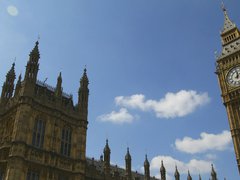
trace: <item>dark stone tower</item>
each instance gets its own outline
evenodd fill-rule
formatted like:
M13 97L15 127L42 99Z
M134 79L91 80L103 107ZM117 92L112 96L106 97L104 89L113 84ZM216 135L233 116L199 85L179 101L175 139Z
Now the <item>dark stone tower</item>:
M81 133L80 141L82 142L81 147L81 158L84 159L86 158L86 139L87 135L88 115L88 106L89 88L88 90L89 81L87 75L87 69L85 68L81 79L80 82L80 87L78 93L78 108L79 114L82 124L80 131Z
M108 140L107 138L106 143L103 153L104 153L104 169L105 179L111 179L110 172L110 157L111 151L108 144Z
M131 156L129 150L129 148L127 148L127 153L125 157L126 172L126 180L132 180L132 176L131 163L131 159L132 161Z
M89 88L88 90L89 81L87 75L87 70L85 67L83 75L80 81L80 86L78 94L79 94L78 99L78 107L81 114L81 117L85 120L88 114L88 104Z
M240 74L240 32L236 25L231 21L228 15L225 7L223 5L224 21L224 26L221 32L222 50L221 54L217 56L216 67L216 72L218 79L221 91L222 100L227 112L232 138L236 156L238 168L240 172L240 122L240 115L239 117L240 111Z
M166 180L166 170L164 166L163 161L161 161L160 173L161 179L162 180Z
M150 165L146 154L145 158L144 167L144 180L150 180Z

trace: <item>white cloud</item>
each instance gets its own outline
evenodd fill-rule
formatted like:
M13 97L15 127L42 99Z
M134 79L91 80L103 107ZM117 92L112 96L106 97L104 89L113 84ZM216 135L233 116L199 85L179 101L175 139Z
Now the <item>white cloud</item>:
M209 150L215 150L222 151L228 148L231 143L231 135L229 131L224 131L220 134L209 134L204 132L200 134L200 138L198 139L194 139L190 137L184 137L182 140L178 139L175 142L176 149L177 149L180 151L192 154L197 153L201 153L205 152Z
M168 174L174 174L175 170L175 166L177 165L179 173L182 174L187 174L189 170L192 175L205 174L206 174L210 173L212 161L208 161L202 160L193 159L188 162L185 163L185 162L178 160L170 156L157 156L153 158L150 163L151 173L152 175L159 176L159 171L161 164L162 159L163 161L165 169L166 167L166 171Z
M157 101L158 100L150 100L152 99L147 100L143 94L136 94L129 97L119 96L115 98L115 103L120 106L127 108L138 109L138 110L147 111L154 111L157 117L162 118L169 118L182 117L187 115L193 112L200 106L207 104L210 100L210 99L207 93L197 93L196 91L190 90L189 91L185 90L181 90L180 92L174 93L169 92L161 99Z
M211 153L207 154L206 153L205 157L210 160L214 160L217 159L217 155L215 154L209 154Z
M111 122L117 124L130 123L134 120L134 116L129 113L127 109L123 108L121 108L119 112L113 111L112 112L108 114L104 114L98 117L97 119L104 122Z
M18 11L17 7L16 7L12 5L11 5L7 7L7 11L9 15L13 16L17 16L18 15Z

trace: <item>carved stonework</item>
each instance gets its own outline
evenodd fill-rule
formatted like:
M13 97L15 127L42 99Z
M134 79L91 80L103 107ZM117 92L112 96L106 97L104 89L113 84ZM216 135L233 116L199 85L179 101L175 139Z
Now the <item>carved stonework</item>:
M77 134L80 134L79 130L84 128L86 132L86 126L80 128L83 121L87 122L87 116L85 119L81 119L81 112L73 106L72 96L62 92L55 93L55 88L36 80L37 76L37 71L33 73L33 70L38 70L38 63L39 55L36 55L38 47L38 42L30 54L31 57L26 67L26 74L23 81L19 80L17 89L18 93L8 99L3 103L0 99L0 167L6 167L4 171L6 175L4 180L25 180L27 176L28 171L35 169L39 174L40 180L55 180L59 179L61 175L65 176L70 180L77 180L77 177L81 177L80 179L85 180L85 169L86 165L85 161L81 161L86 157L81 157L74 152L85 152L86 144L78 146L76 145L80 142L86 142L84 141L80 141L76 138ZM69 155L63 155L60 150L62 142L62 130L65 126L70 127L72 133L69 144ZM40 119L43 123L36 124L36 121ZM31 62L35 57L37 61ZM61 89L60 84L58 84L58 89ZM45 127L37 127L41 125Z

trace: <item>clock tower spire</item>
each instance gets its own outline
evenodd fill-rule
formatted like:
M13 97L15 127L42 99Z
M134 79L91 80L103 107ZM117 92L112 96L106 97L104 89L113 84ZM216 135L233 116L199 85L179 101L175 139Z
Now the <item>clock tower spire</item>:
M217 57L216 66L216 72L218 79L221 91L222 100L227 112L229 124L235 151L238 168L240 173L240 32L235 23L232 22L229 17L226 9L223 4L222 8L224 15L224 25L221 34L222 46L222 50L221 54Z

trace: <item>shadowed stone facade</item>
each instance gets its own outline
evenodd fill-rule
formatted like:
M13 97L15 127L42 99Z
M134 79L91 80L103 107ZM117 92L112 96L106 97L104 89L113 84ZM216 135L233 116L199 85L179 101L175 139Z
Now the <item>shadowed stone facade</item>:
M38 42L36 42L35 48L31 51L27 65L24 79L22 81L20 75L13 96L15 75L14 64L9 72L7 73L6 80L3 86L0 102L0 170L2 178L8 180L42 179L67 179L72 180L85 178L86 160L86 143L88 103L88 79L85 69L80 82L78 105L74 106L72 96L62 92L61 81L61 74L59 75L56 88L51 87L43 82L37 80L37 76L39 67L39 60L40 56L38 48Z

